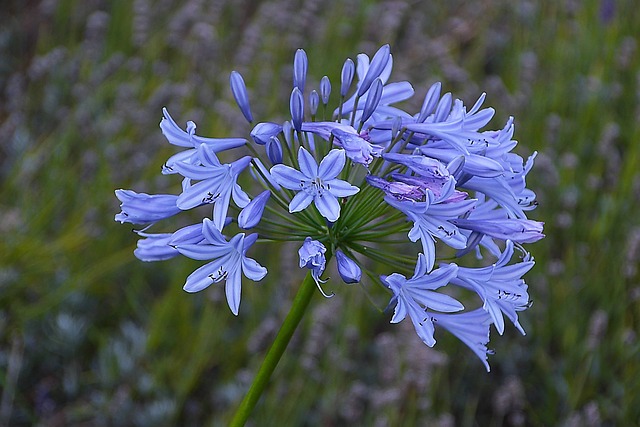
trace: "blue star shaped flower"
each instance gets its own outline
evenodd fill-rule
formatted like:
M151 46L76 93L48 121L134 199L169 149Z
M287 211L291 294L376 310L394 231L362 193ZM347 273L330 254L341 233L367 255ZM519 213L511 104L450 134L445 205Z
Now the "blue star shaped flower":
M290 213L301 211L314 202L321 215L331 222L335 222L340 216L340 207L337 198L350 196L358 193L359 188L337 178L338 174L342 171L346 161L344 150L336 149L331 150L321 162L319 166L311 154L301 146L298 152L298 160L300 167L300 171L288 166L281 164L273 166L270 171L275 181L285 188L298 191L289 204Z
M213 261L197 269L188 277L183 289L188 292L199 292L214 283L225 281L225 291L228 304L234 315L238 314L241 295L241 274L254 281L260 281L267 273L267 269L251 258L246 257L246 251L257 241L257 233L245 237L244 233L237 234L228 242L213 222L206 217L202 224L202 233L206 241L198 244L177 242L170 242L183 255L196 260L208 260L213 259Z

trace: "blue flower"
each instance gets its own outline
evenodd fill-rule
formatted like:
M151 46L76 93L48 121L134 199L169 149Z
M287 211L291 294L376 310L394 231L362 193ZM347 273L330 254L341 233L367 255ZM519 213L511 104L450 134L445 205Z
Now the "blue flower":
M505 249L496 263L491 266L479 268L459 268L457 277L452 283L472 290L477 293L483 302L483 309L488 312L500 335L504 333L504 325L503 312L508 318L524 336L525 332L518 320L517 312L524 310L530 306L530 302L526 284L522 278L534 265L533 259L525 253L522 262L509 265L508 264L514 253L514 243L507 240Z
M545 237L542 232L544 223L526 219L515 219L505 218L488 220L459 218L461 219L451 219L450 222L460 228L473 231L503 240L511 240L518 243L533 243Z
M136 191L119 189L115 191L115 195L121 202L120 206L121 212L115 215L115 220L121 223L144 224L153 223L170 217L182 211L177 205L178 196L174 195L164 194L151 195L144 193L136 193Z
M435 343L433 323L426 312L427 308L443 312L451 312L463 310L464 306L457 300L447 295L434 291L448 284L457 275L457 267L454 263L446 265L427 274L428 267L426 258L423 254L419 254L413 277L408 279L403 275L396 273L386 276L381 276L382 282L394 293L389 305L395 304L395 311L390 323L397 323L403 320L408 313L418 335L426 345L432 347Z
M337 198L350 196L358 193L359 189L345 181L336 178L345 165L345 155L344 150L332 149L318 165L312 155L301 146L298 153L298 160L300 167L300 171L282 164L276 165L271 168L271 173L276 182L287 189L298 191L289 204L289 209L291 213L303 210L313 202L322 216L331 222L335 222L340 216L340 207Z
M210 203L214 204L213 215L214 224L221 230L225 221L231 196L238 207L243 208L250 202L249 198L236 182L239 174L248 166L251 160L251 156L246 156L230 164L221 164L213 151L207 145L203 144L198 148L198 155L201 165L194 165L186 163L176 163L173 168L188 179L201 180L197 183L187 186L177 200L177 204L180 209L186 210L203 204Z
M160 261L169 259L179 255L179 251L169 243L176 242L181 242L181 244L197 244L204 241L201 224L188 225L173 233L147 233L143 231L136 231L137 234L143 238L138 240L137 247L134 251L134 255L139 259L146 262Z
M183 255L196 260L215 260L195 270L188 278L183 289L188 292L199 292L214 283L225 281L225 291L228 304L233 314L237 316L241 297L241 274L251 280L259 281L267 275L267 270L253 259L246 257L246 252L256 241L258 235L254 234L245 237L244 233L237 234L228 242L213 222L205 218L202 224L202 233L207 242L203 244L190 244L177 241L169 242Z
M301 127L302 131L311 132L320 136L327 140L332 136L334 137L334 144L345 150L346 156L354 162L367 166L373 161L374 157L380 157L384 147L372 144L358 134L357 130L350 125L333 122L304 122Z
M487 348L490 333L491 317L485 310L480 308L469 312L451 314L441 313L427 312L431 322L439 327L443 327L459 339L471 349L480 359L486 367L487 372L491 371L486 357L494 352Z
M164 135L170 143L177 146L190 148L172 156L164 163L162 173L165 174L172 174L177 172L173 169L174 163L181 162L193 163L194 158L197 154L197 149L201 144L205 144L214 152L219 152L239 147L245 144L247 140L243 138L207 138L195 135L196 126L194 122L190 121L188 122L186 131L181 129L169 114L166 108L162 108L164 117L160 123L160 127Z
M422 202L415 202L411 200L399 201L394 197L385 195L385 201L392 206L406 214L414 224L408 235L409 239L414 242L421 241L428 268L432 269L435 262L435 238L440 239L452 248L461 249L466 247L467 239L451 221L457 218L472 209L476 201L475 199L460 199L455 192L455 181L451 176L442 190L441 194L437 196L430 190L426 190L426 200Z

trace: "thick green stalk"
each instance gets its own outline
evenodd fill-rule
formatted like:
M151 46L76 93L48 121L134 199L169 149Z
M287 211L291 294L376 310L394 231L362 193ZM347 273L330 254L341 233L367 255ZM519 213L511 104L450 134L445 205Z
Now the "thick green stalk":
M252 384L236 412L230 424L233 427L240 427L244 425L265 389L273 372L282 356L292 336L300 322L316 290L316 283L309 272L303 281L293 301L292 306L262 364L254 379ZM330 256L327 256L328 263Z

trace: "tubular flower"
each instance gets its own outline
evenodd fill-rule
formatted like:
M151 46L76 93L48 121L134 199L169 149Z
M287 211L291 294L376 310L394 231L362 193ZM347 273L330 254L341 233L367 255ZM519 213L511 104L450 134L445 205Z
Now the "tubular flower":
M167 159L162 174L182 176L174 194L148 194L116 189L122 208L115 221L142 225L135 254L142 261L161 261L180 255L207 262L189 275L183 289L194 293L224 281L227 301L233 314L239 313L243 277L260 282L268 270L246 254L255 246L267 242L297 241L299 264L320 287L325 271L338 271L333 279L348 284L373 282L392 311L391 322L396 324L408 316L421 340L428 346L436 345L434 331L441 327L464 342L489 370L487 358L490 324L502 335L506 318L524 333L517 314L531 306L524 276L535 264L524 246L543 238L543 223L526 216L536 207L535 193L525 185L537 153L525 160L514 152L514 119L510 117L501 129L485 130L496 110L483 106L487 97L483 92L469 109L437 82L428 89L419 111L406 111L394 105L415 95L409 81L390 82L394 59L387 44L370 56L363 53L345 61L333 94L328 75L341 70L310 73L313 60L300 48L293 57L292 87L285 89L290 117L283 123L264 118L254 121L244 80L235 70L230 77L230 92L249 124L244 136L228 138L210 138L196 135L196 124L190 120L182 130L164 108L160 129L170 144L184 149ZM198 207L207 217L176 231L156 230L165 219ZM478 297L458 300L447 294L450 288L460 288ZM324 76L317 87L309 87L308 74ZM512 261L517 250L522 259ZM370 295L374 302L378 296L373 290ZM245 236L246 228L256 232Z

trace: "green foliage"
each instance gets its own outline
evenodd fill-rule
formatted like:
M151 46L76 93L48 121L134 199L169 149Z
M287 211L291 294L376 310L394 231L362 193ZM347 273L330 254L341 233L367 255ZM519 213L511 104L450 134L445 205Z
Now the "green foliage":
M520 153L541 152L527 183L538 192L539 207L531 216L545 222L546 239L532 248L538 264L527 278L535 305L520 317L529 335L522 337L512 330L491 341L496 351L489 375L462 344L442 334L435 349L425 348L408 325L392 326L379 310L376 291L336 285L337 297L326 301L317 296L256 411L254 425L375 425L629 425L640 419L640 274L640 223L638 216L640 194L639 17L631 1L537 2L376 2L364 0L316 2L289 1L89 2L63 0L56 2L9 2L0 18L0 278L0 425L224 425L241 399L301 280L294 247L275 247L254 256L272 272L262 284L245 284L240 316L233 317L226 306L221 286L192 296L179 289L196 264L182 258L147 266L133 258L134 234L112 220L119 207L112 190L132 187L146 191L176 191L180 184L170 177L158 178L157 169L172 152L157 128L163 105L182 123L193 118L204 136L248 135L227 85L232 66L244 73L257 119L284 119L287 115L290 66L295 48L306 48L310 62L309 85L316 86L325 71L337 91L343 58L391 42L396 80L408 78L416 84L415 108L429 85L438 79L457 96L471 102L484 90L501 123L514 114Z

